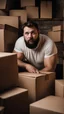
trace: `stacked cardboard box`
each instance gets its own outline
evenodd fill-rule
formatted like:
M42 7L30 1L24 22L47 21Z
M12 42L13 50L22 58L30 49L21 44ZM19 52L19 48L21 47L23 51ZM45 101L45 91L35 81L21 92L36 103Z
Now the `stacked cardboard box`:
M14 3L14 0L0 0L0 9L5 9L3 10L9 11L7 10L14 8L12 7L16 5L12 3ZM18 0L16 0L16 1L17 1Z
M22 24L27 21L27 14L26 10L10 10L9 13L10 16L19 16L20 18L20 20Z
M54 94L54 87L55 77L55 73L53 72L47 72L49 73L46 72L41 74L39 73L40 74L34 73L30 73L26 72L22 73L22 72L18 74L19 76L19 85L20 87L28 89L29 101L29 103L31 103L44 97L51 94Z
M31 6L35 6L35 0L20 0L21 2L21 7Z
M38 13L39 9L38 7L31 6L27 6L26 9L27 13L27 17L30 18L39 18L39 11Z
M0 0L0 9L6 9L7 1L8 0Z
M40 6L40 18L52 18L52 1L41 1Z
M55 80L55 96L48 96L38 101L31 104L30 105L30 114L36 114L34 113L43 114L64 114L64 80Z
M57 39L57 41L63 41L63 34L64 30L63 32L63 26L61 25L57 25L59 26L54 26L53 25L52 30L54 32L54 36L56 39L53 40L55 41Z
M63 33L64 35L63 27L60 25L56 26L53 26L52 29L53 30L48 32L48 36L55 42L58 42L63 41Z
M12 87L16 87L18 80L18 73L17 62L17 58L16 54L10 53L8 53L0 52L0 92L10 88Z
M0 93L0 98L1 100L0 105L5 107L4 114L28 114L28 108L29 110L28 101L28 91L25 89L20 88L16 87L12 89L10 89L2 93Z
M19 26L19 18L18 17L10 16L0 16L0 24L7 24L14 27L18 28Z
M17 59L17 55L13 53L6 53L2 52L2 54L0 51L0 106L4 106L5 107L4 114L18 114L23 113L28 114L28 91L25 89L19 88L18 85L18 74Z
M9 5L8 0L0 0L0 16L5 16L9 13L6 11Z
M2 24L0 24L0 52L12 52L14 47L15 41L17 40L18 36L18 29L9 25L4 24L6 25Z

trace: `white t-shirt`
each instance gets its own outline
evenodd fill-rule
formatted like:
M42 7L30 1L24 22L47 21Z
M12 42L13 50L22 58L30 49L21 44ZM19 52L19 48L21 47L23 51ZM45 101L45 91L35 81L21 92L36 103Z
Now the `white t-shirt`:
M28 63L30 63L34 66L40 70L41 69L44 67L44 63L43 62L44 58L46 58L56 54L57 53L57 49L55 43L47 36L43 34L40 34L39 37L39 42L36 48L32 49L28 48L25 43L24 41L24 37L23 36L19 38L18 39L15 44L14 50L17 52L20 52L24 54L26 60L30 62Z

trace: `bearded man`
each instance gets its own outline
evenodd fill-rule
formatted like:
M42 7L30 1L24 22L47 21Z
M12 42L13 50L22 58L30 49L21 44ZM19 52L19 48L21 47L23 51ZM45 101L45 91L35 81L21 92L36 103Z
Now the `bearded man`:
M18 66L22 71L23 67L26 71L33 73L45 72L46 71L51 71L51 72L55 70L57 61L57 48L55 44L52 40L52 39L47 36L43 34L41 34L39 33L39 29L37 23L36 23L32 21L26 21L28 22L24 23L22 27L23 31L23 36L22 36L19 38L17 40L14 47L14 53L18 54L17 55L17 60Z

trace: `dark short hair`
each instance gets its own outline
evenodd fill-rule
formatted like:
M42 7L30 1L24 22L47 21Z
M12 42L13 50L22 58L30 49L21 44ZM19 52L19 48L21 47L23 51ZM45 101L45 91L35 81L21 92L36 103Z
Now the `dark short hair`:
M22 27L22 30L24 30L24 27L27 27L25 26L30 27L35 27L38 31L39 27L38 29L38 24L35 22L31 20L26 22L25 22Z

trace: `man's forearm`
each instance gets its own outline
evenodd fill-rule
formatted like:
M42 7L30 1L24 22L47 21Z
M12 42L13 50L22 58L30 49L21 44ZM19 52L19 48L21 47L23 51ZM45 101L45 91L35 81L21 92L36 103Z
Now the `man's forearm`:
M53 72L55 70L53 68L45 67L38 72Z
M18 66L24 68L29 72L34 73L39 73L38 69L35 68L35 67L28 63L24 63L24 62L18 59L17 62L18 62Z
M26 64L28 64L18 59L17 62L18 66L21 67L26 68Z

